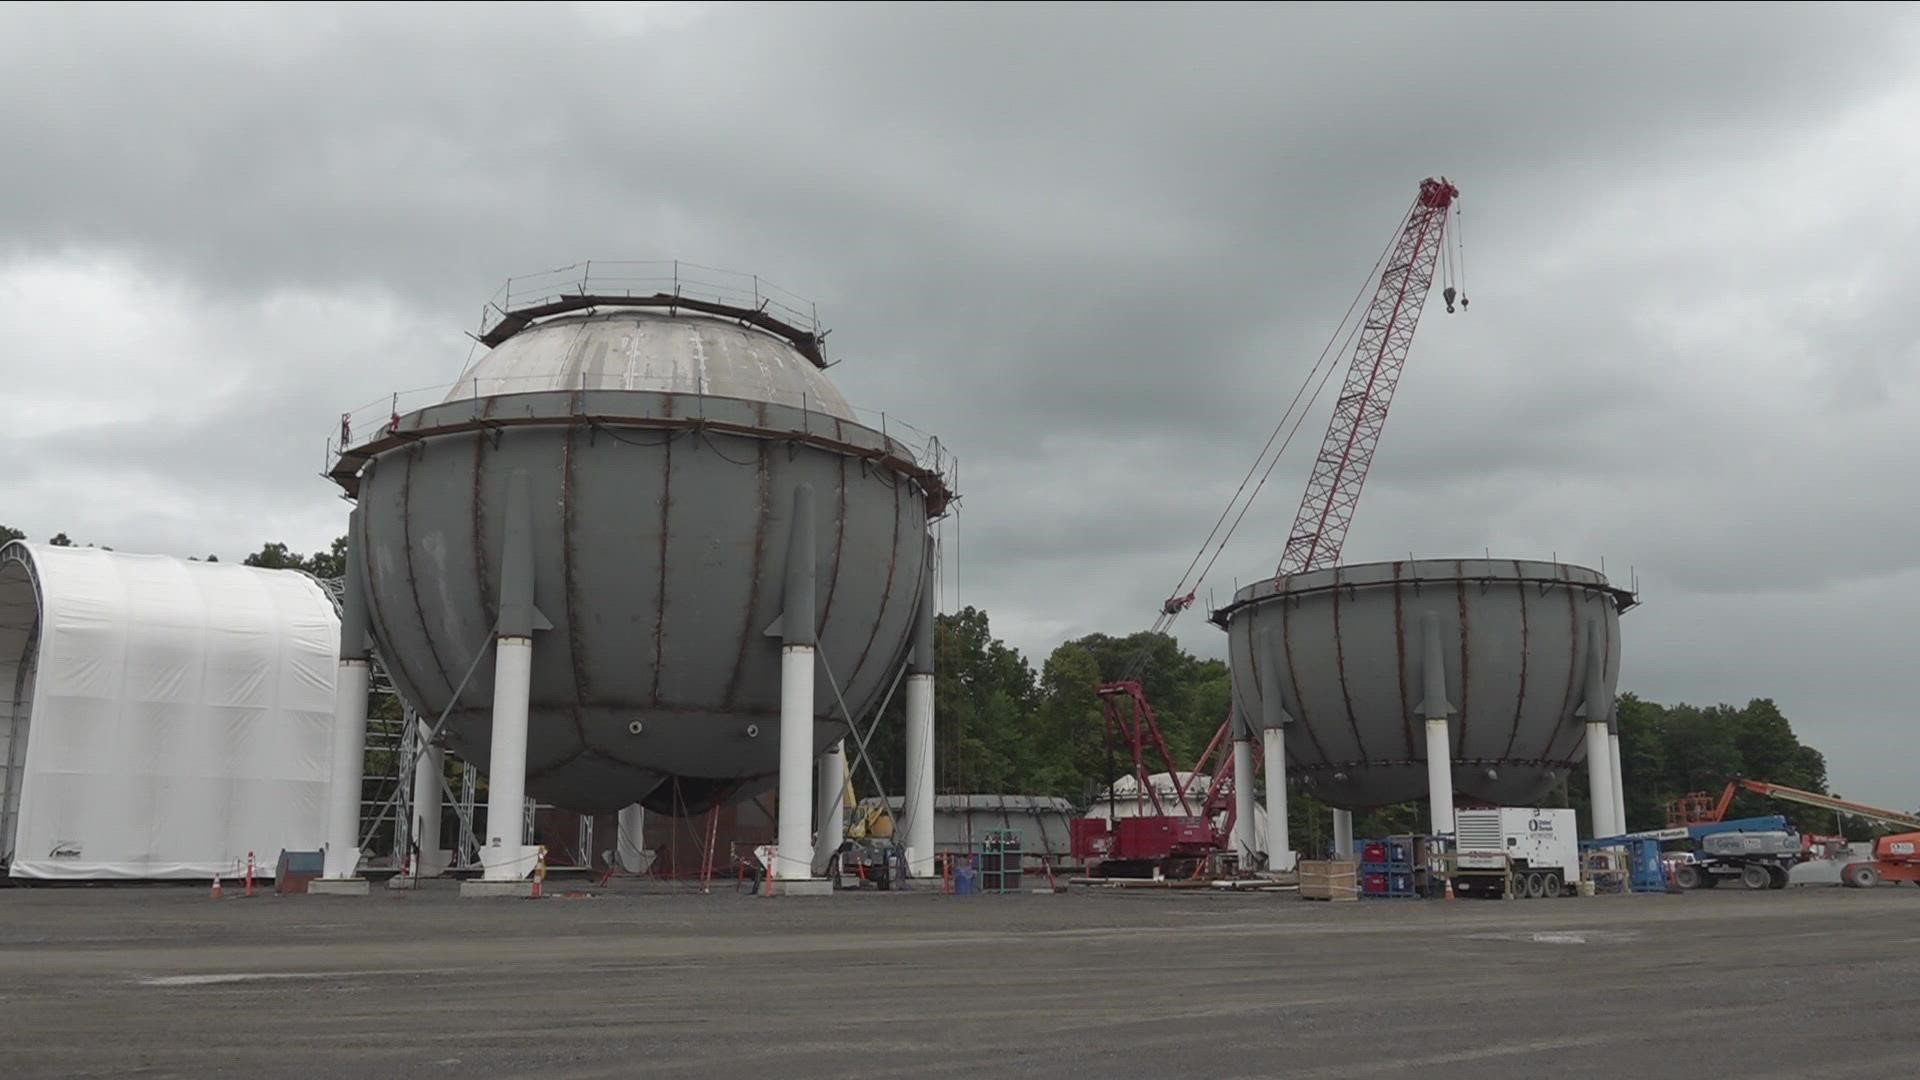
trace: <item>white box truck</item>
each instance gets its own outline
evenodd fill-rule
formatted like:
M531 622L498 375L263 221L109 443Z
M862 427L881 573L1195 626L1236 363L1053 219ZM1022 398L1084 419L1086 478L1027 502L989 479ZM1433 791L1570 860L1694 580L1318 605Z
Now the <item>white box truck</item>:
M1500 898L1511 888L1514 898L1556 897L1576 892L1581 873L1575 810L1553 808L1458 809L1455 814L1455 844L1456 866L1452 881L1456 896Z

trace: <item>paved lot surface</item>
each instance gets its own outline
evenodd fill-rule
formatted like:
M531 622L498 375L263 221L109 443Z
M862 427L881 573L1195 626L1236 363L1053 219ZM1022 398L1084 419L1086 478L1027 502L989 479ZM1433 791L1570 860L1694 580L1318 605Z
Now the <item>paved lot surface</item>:
M1910 1077L1920 1055L1920 888L1859 891L1826 888L1521 902L1305 903L1289 895L1090 894L954 898L925 894L773 899L618 891L588 899L461 901L447 888L355 898L207 899L202 888L0 889L0 1076L283 1076L827 1077L1060 1076L1130 1077L1603 1076Z

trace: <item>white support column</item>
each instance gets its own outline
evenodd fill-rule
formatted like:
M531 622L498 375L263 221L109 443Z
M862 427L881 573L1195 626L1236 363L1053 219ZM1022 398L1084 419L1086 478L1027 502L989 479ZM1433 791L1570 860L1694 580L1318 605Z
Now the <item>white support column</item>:
M534 868L532 860L525 858L524 817L527 734L532 652L532 638L521 636L497 637L488 778L487 839L481 850L485 881L516 881L528 876Z
M783 593L784 606L779 625L781 640L781 699L779 725L776 852L773 876L776 881L809 880L813 877L813 828L814 797L816 636L814 507L810 485L796 486L790 522Z
M814 714L815 652L813 645L782 645L777 822L775 880L804 879L812 877L812 838Z
M1295 869L1295 856L1290 846L1287 798L1284 729L1277 726L1264 728L1263 737L1266 807L1267 811L1267 863L1269 871L1290 872Z
M815 873L822 873L833 853L844 840L846 768L845 743L841 740L835 742L820 759L816 817L817 826L814 859Z
M355 876L359 858L359 829L370 667L368 659L341 659L337 667L326 841L322 876L328 879L347 879Z
M935 852L935 768L934 757L935 735L935 614L937 606L932 543L928 539L906 689L906 777L903 805L906 830L907 873L911 878L924 879L934 876Z
M1586 751L1589 779L1591 837L1595 838L1617 834L1613 832L1613 803L1611 752L1605 722L1586 723Z
M1426 748L1429 782L1430 832L1434 835L1452 835L1454 831L1454 795L1452 778L1450 734L1447 718L1428 719L1425 724Z
M551 626L534 607L535 565L531 516L530 480L524 470L515 470L509 477L500 560L500 603L494 643L494 675L491 720L486 834L480 853L483 872L480 882L462 882L462 895L515 895L535 869L534 853L525 844L527 809L525 783L534 632Z
M1453 710L1446 692L1445 654L1438 615L1429 611L1422 618L1423 653L1422 658L1423 699L1418 711L1425 717L1425 735L1429 790L1430 834L1438 836L1451 836L1454 832L1454 797L1449 720Z
M430 725L419 719L415 736L419 743L412 786L413 822L411 835L418 851L415 875L421 877L436 876L445 869L440 840L445 752L443 748L429 744L426 740Z
M1334 859L1339 860L1350 860L1354 858L1353 818L1351 811L1336 808L1332 810L1334 839Z
M645 818L645 808L636 803L624 808L619 812L617 820L616 861L622 871L629 874L638 874L646 870L643 838Z
M934 675L930 673L909 673L906 690L907 732L907 769L904 816L907 828L908 874L914 878L932 878L934 871Z
M1232 833L1234 847L1242 872L1252 871L1257 864L1258 850L1255 789L1252 744L1243 716L1235 720L1235 735L1232 746L1234 775L1235 818Z
M340 623L340 645L336 680L322 881L334 883L317 891L360 892L367 884L356 876L360 853L358 849L370 678L371 645L366 602L366 583L360 530L361 512L357 507L350 516Z
M1615 825L1614 759L1608 726L1611 705L1605 684L1604 665L1601 642L1605 631L1599 619L1590 619L1587 624L1586 643L1586 667L1583 709L1586 728L1586 752L1589 780L1591 838L1618 835Z
M1621 752L1621 741L1617 728L1611 729L1609 735L1614 807L1613 835L1624 834L1627 830Z

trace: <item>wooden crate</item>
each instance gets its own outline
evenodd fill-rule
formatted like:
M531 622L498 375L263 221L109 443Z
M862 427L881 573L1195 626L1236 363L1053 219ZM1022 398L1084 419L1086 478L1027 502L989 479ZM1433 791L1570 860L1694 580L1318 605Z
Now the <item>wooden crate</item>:
M1309 860L1298 863L1299 895L1301 899L1336 901L1356 901L1359 897L1356 862L1342 860L1320 861Z

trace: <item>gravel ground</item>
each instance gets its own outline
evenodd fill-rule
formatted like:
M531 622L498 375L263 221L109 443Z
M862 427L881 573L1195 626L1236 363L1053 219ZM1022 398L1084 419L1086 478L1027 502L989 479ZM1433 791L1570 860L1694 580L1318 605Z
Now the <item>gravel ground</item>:
M1417 1069L1521 1077L1737 1075L1744 1078L1911 1075L1920 1054L1920 888L1826 889L1517 901L1306 903L1288 894L1098 893L957 897L921 893L778 898L622 889L537 901L459 899L448 884L412 893L210 900L201 887L0 889L0 1076L205 1076L916 1077L944 1076L1253 1077L1404 1076Z

